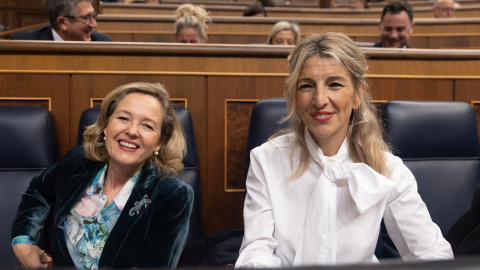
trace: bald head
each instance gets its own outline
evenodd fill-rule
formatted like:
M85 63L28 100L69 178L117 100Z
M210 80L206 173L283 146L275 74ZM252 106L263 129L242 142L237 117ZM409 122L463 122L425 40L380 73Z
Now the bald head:
M432 7L432 12L435 18L449 18L453 16L455 4L454 0L436 0L433 9Z

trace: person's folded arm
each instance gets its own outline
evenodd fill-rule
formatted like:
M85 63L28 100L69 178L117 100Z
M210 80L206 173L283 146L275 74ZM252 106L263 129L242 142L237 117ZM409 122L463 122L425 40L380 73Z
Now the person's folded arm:
M246 183L247 193L244 208L244 222L245 232L239 256L234 268L274 268L281 267L281 259L274 254L277 245L277 241L273 236L275 225L273 214L264 172L260 161L253 150L251 153L251 161Z
M411 172L403 163L399 158L395 158L395 165L392 171L391 179L397 183L396 188L396 192L392 194L386 207L384 218L385 224L388 232L403 259L407 261L428 260L444 260L453 259L453 253L450 244L446 241L441 232L439 227L433 222L426 206L418 192L416 180Z

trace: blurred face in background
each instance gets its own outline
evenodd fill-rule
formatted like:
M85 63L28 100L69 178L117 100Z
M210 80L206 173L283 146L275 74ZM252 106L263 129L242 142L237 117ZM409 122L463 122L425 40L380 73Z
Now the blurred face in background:
M414 23L410 21L408 14L404 10L398 14L386 13L383 19L380 23L380 33L382 46L386 48L404 48L407 44L409 38L413 31Z
M444 0L439 2L438 1L437 5L432 8L432 11L435 18L449 18L453 16L455 6L455 2L452 0Z
M179 43L204 43L204 42L200 37L197 30L193 28L184 28L180 30L177 35L176 40Z
M275 35L272 40L272 45L295 45L295 37L294 33L290 30L282 30L275 34Z
M330 3L330 8L337 8L338 4L337 6L337 1L335 0L331 0Z
M365 7L364 0L350 0L350 8L353 9L364 9Z

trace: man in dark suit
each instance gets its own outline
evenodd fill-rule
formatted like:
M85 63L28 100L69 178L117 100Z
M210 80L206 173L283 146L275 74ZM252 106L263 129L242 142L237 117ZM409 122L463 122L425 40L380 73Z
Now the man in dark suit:
M410 48L407 43L413 31L415 24L413 21L413 9L411 5L406 2L389 2L384 8L382 12L380 24L379 25L381 42L375 43L374 47L397 48Z
M94 31L93 30L97 25L96 17L97 15L92 5L92 0L45 0L44 3L46 8L50 23L49 25L12 34L8 37L11 39L22 40L44 40L67 41L112 41L108 35Z

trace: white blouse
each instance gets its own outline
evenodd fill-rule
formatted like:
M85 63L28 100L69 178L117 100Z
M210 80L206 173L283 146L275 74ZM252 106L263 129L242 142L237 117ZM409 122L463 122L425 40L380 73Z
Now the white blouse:
M307 170L300 178L292 179L288 178L299 165L299 153L293 149L294 134L283 135L256 148L251 151L251 161L247 181L247 194L244 207L245 232L236 268L271 268L316 265L366 263L378 261L374 255L382 218L390 235L403 259L408 261L423 260L453 259L453 253L449 243L444 239L438 226L432 221L426 206L417 191L417 186L414 176L399 158L389 153L385 155L390 173L388 178L381 175L363 163L354 163L349 155L346 139L335 156L329 157L325 156L307 131L305 137L312 160Z

